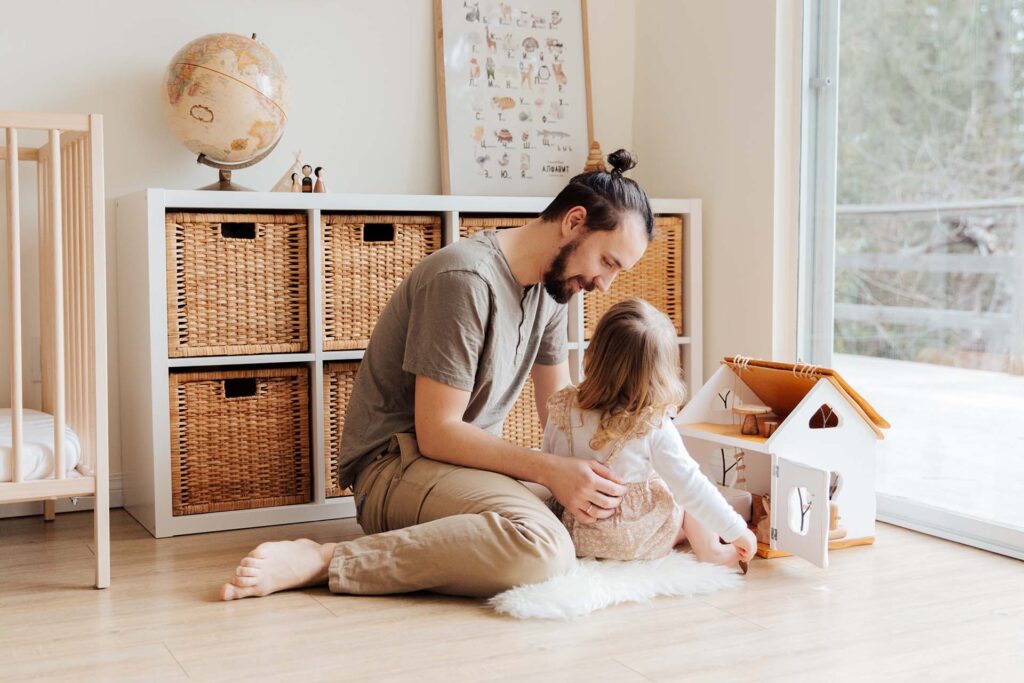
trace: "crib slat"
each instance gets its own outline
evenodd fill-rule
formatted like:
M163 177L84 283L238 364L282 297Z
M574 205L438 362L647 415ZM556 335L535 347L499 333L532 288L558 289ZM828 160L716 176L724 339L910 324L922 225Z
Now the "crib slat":
M62 181L60 131L52 128L49 132L49 160L50 212L53 241L51 245L53 258L54 376L54 458L55 478L65 478L65 415L64 322L62 238L62 199L61 195Z
M63 175L65 206L64 239L65 272L66 344L67 357L65 382L68 398L67 422L74 429L80 424L79 415L81 409L78 374L81 364L78 355L79 325L80 314L77 293L78 244L76 227L78 198L75 190L76 178L76 151L73 143L65 145L62 154L64 161Z
M16 483L23 481L23 407L21 325L20 218L18 165L18 134L16 128L10 127L6 131L6 145L8 152L6 163L7 185L6 183L7 223L9 235L10 307L11 352L10 363L13 474L12 481Z
M90 258L87 271L90 280L89 315L90 333L88 338L90 391L90 425L94 431L90 443L91 465L95 472L95 513L94 534L96 561L96 588L104 588L110 585L109 481L108 442L107 332L106 272L104 201L105 192L104 185L102 116L90 115L89 161L86 186L88 197L88 241L90 245Z
M91 429L88 413L87 387L86 372L88 365L85 352L86 331L88 314L86 307L86 286L85 255L86 249L84 215L84 151L85 137L81 137L74 142L74 173L73 184L75 199L74 239L76 246L76 259L75 276L72 287L77 300L76 313L76 325L77 331L75 343L77 364L74 375L78 407L72 427L80 429L79 438L83 449L87 447ZM84 459L84 454L80 452L80 462Z
M52 375L50 368L50 353L48 341L51 337L50 316L44 313L51 310L49 289L51 280L48 276L50 271L49 260L50 254L49 231L47 221L48 202L46 192L47 175L45 158L40 158L36 164L37 176L37 208L39 241L38 254L39 252L40 311L44 312L40 317L40 335L42 343L40 354L42 384L41 388L42 410L46 412L52 412L50 393L50 379Z

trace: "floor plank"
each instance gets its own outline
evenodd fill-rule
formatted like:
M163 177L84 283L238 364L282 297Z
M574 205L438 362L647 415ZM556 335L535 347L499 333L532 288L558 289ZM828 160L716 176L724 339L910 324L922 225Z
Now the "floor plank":
M880 523L876 545L834 552L826 571L795 558L755 561L742 587L699 598L664 598L612 608L574 622L518 621L498 616L478 601L426 594L379 597L336 596L321 588L229 603L216 601L216 590L242 556L262 540L307 537L322 541L351 539L362 533L352 519L155 540L122 510L112 512L112 588L92 590L92 513L66 513L49 525L38 517L0 520L0 679L6 680L296 680L451 681L547 679L599 681L744 680L962 679L983 674L1008 680L1024 667L1024 566L1018 561Z

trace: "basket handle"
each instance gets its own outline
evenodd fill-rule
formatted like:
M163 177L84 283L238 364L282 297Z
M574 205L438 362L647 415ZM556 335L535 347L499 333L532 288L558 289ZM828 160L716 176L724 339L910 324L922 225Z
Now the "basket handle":
M256 396L258 389L258 379L254 378L235 378L222 380L225 399L232 399L251 398Z
M227 239L239 239L254 240L257 236L257 228L255 222L223 222L220 229L221 236Z
M395 242L395 226L391 223L365 223L362 227L362 239L364 243L379 242Z

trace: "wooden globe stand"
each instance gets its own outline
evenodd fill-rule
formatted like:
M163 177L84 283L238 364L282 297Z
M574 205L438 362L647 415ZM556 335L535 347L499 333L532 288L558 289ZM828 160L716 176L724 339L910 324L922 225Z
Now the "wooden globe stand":
M204 154L200 154L197 159L197 163L209 166L219 170L219 181L197 189L202 190L225 191L254 191L248 188L232 183L231 177L232 171L250 167L266 158L276 147L280 138L266 150L252 159L243 162L233 163L226 163L213 161Z

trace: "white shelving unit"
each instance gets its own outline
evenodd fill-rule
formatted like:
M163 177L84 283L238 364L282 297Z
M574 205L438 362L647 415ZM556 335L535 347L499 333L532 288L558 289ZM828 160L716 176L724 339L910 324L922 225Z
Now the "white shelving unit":
M470 197L443 195L376 195L191 191L149 189L121 197L116 203L118 254L118 290L121 433L125 509L156 537L349 517L355 516L351 497L325 498L324 466L323 363L333 361L362 359L363 351L326 351L322 350L321 219L322 212L394 213L398 212L433 213L442 217L444 245L458 240L460 214L537 215L551 202L549 197ZM167 210L288 210L308 213L310 352L185 358L169 358L167 344L165 218ZM174 517L172 511L168 374L172 368L282 364L304 364L311 370L311 434L313 499L312 503ZM683 336L678 339L683 367L691 395L702 385L701 232L701 202L695 199L652 199L655 214L683 216ZM570 370L574 381L579 382L584 348L582 299L578 295L569 305Z

